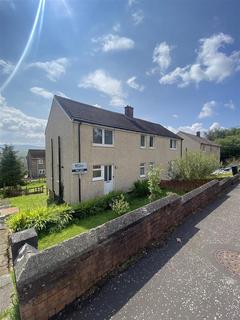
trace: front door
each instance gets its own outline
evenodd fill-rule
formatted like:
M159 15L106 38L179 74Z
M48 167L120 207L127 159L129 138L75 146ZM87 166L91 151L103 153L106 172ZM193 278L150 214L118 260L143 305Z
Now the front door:
M104 166L104 194L106 194L112 191L113 189L113 166L111 165L108 165Z

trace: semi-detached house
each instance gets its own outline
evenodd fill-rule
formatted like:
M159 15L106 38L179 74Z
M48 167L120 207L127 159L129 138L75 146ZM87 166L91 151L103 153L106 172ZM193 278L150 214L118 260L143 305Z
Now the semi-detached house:
M166 174L169 162L181 156L182 138L158 124L133 117L134 109L127 105L123 114L106 110L58 96L54 96L46 130L46 161L47 183L49 192L71 204L87 199L105 194L113 190L128 191L136 180L145 178L150 167L156 165L160 165ZM81 174L76 174L75 169L79 162L85 171Z

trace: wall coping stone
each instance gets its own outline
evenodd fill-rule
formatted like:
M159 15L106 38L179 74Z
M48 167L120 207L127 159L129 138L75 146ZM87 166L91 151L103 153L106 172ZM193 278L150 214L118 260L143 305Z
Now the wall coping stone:
M93 247L107 239L116 233L122 231L126 228L131 226L139 222L155 212L167 206L175 204L177 205L181 203L181 197L174 194L155 201L149 204L123 215L91 230L80 235L64 241L57 245L49 248L40 252L37 252L26 255L24 262L24 268L22 263L16 263L15 268L15 272L18 289L39 279L48 273L54 271L59 265L63 266L71 260L81 256L91 250Z

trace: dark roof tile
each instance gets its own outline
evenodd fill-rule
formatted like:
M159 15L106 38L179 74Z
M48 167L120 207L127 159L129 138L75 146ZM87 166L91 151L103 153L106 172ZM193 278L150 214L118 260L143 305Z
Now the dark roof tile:
M101 108L95 107L90 105L75 101L63 97L57 96L53 96L71 119L76 121L105 126L115 128L132 131L150 134L173 138L180 139L182 138L170 131L161 125L140 119L136 118L132 118L128 117L123 114L106 110Z

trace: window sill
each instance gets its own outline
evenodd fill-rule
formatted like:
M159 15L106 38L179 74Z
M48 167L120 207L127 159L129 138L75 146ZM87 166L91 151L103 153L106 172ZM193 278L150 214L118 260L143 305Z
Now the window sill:
M100 178L93 178L92 180L93 182L98 181L102 181L103 179L103 177L98 177Z
M155 147L149 147L149 149L153 150L157 148Z
M145 178L147 176L145 175L140 175L140 178Z
M140 149L146 149L146 146L140 146Z
M178 149L176 148L170 148L170 150L176 151Z
M100 144L92 143L92 146L97 147L102 147L113 148L114 147L113 143L112 145L104 144Z

